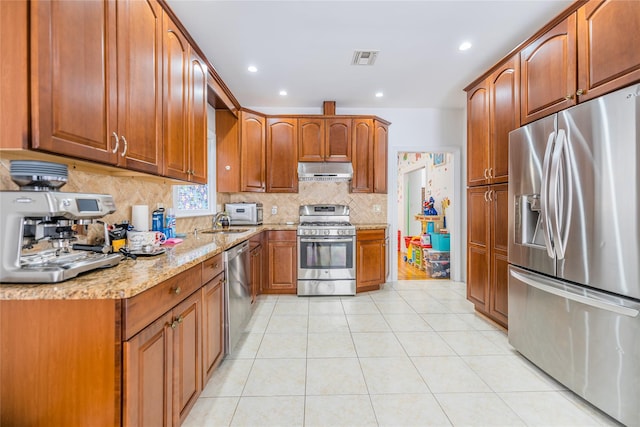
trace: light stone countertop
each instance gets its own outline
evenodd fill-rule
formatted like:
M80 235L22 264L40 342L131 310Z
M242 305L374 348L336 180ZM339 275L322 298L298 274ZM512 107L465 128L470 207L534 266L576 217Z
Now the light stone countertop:
M125 259L118 266L100 270L95 270L66 281L58 283L32 284L0 284L0 300L76 299L119 299L132 297L206 260L243 241L247 240L263 231L274 230L297 230L297 224L266 224L261 226L251 227L237 227L249 229L245 232L229 234L190 234L179 244L171 246L163 246L168 250L163 254L150 257L139 256L136 260ZM370 229L387 228L388 224L357 224L356 229Z

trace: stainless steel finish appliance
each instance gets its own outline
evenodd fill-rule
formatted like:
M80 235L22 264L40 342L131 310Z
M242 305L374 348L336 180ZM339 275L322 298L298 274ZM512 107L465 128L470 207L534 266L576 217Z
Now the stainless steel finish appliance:
M513 131L510 135L509 192L509 342L523 355L579 395L626 425L640 425L640 344L640 174L640 85L635 85L576 106Z
M300 162L298 165L298 177L299 181L326 181L345 182L351 180L353 175L353 168L351 162Z
M233 350L240 338L245 327L251 316L252 310L251 303L250 270L249 242L246 241L231 248L224 252L223 257L225 273L225 294L224 298L225 314L225 354L231 354Z
M229 214L231 225L261 225L263 222L263 203L227 203L225 206L225 211Z
M0 283L53 283L67 280L87 271L118 265L122 257L121 253L112 254L106 238L104 245L75 244L79 231L86 231L87 226L116 210L112 196L101 194L67 193L57 191L67 180L66 165L35 161L11 161L11 178L22 188L18 191L0 191ZM91 250L74 250L77 246ZM102 223L103 233L106 237L106 228Z
M355 228L349 221L349 207L344 205L304 205L299 208L300 224L297 229L298 251L298 271L297 294L301 296L328 295L355 295L356 291L355 256Z

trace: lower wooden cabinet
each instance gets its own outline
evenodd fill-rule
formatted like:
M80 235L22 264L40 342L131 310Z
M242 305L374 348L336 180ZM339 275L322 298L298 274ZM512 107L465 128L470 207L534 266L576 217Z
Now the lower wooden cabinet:
M386 277L387 264L386 245L387 247L386 232L383 228L373 230L358 230L356 237L356 292L375 290L379 289L380 285L385 283Z
M297 248L296 231L267 231L267 259L268 277L262 293L284 293L295 294L297 291Z
M503 326L507 327L508 306L508 184L503 184L469 188L467 204L468 208L467 275L467 297L469 301L473 302L476 309Z

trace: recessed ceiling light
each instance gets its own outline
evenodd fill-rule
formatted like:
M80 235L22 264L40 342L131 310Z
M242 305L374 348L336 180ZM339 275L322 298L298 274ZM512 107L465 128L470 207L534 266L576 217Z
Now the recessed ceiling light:
M378 92L374 95L379 98L380 98L384 96L383 92Z
M462 43L461 43L458 48L461 51L465 51L471 48L472 46L472 44L470 42L466 41Z
M287 91L285 90L281 90L279 93L279 95L284 96L288 95L287 94Z
M254 73L258 71L257 67L252 65L248 67L248 71Z

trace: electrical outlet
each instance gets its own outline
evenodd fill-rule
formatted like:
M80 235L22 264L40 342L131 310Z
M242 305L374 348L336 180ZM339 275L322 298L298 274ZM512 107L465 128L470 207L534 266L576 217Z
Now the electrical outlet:
M376 204L374 205L373 206L373 211L376 213L380 213L381 211L381 205Z
M272 215L276 215L278 212L278 207L276 206L272 206L271 209L271 213Z

